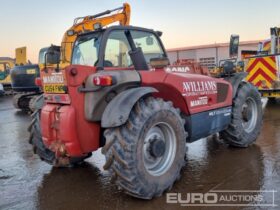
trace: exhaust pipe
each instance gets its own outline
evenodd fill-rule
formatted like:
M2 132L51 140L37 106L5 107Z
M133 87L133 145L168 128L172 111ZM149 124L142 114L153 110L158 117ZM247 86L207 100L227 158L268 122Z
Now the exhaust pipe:
M271 54L275 54L278 53L278 45L277 47L278 43L278 29L279 28L275 27L270 29L271 33Z

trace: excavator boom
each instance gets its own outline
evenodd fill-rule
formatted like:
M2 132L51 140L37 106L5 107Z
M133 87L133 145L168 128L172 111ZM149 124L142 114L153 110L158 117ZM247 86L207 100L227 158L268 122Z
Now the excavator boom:
M69 64L70 64L72 53L72 47L76 39L79 34L91 31L111 24L117 22L121 25L129 25L130 19L130 6L128 3L124 3L122 7L120 7L100 13L93 15L83 17L79 17L74 20L74 24L73 25L70 29L66 31L63 37L61 45L61 67L63 67ZM114 14L108 16L104 16L112 13L116 12L118 13ZM118 11L119 11L122 10L121 12L117 12Z

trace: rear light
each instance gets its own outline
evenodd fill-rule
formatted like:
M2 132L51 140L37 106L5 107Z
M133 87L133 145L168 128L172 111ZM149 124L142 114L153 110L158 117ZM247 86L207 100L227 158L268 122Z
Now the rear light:
M66 104L70 104L71 102L70 96L67 94L44 94L44 98L47 103L55 103Z
M93 77L93 84L96 86L112 86L114 84L114 80L113 76L109 75L104 75L100 76L97 76Z
M41 87L42 86L42 82L40 77L36 77L38 78L35 78L35 85Z

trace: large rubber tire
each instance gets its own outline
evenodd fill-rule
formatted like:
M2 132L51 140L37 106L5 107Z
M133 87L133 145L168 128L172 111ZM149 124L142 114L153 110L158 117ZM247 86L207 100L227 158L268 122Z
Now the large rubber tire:
M56 157L54 152L50 150L44 145L41 134L40 121L40 110L37 110L31 115L32 119L31 123L29 126L28 131L30 132L29 143L33 145L33 149L34 153L38 155L40 159L56 167L68 167L76 165L82 163L84 159L88 158L93 154L89 153L87 156L79 157L69 158L69 161L65 162L58 161Z
M106 160L104 167L105 170L109 170L112 174L113 179L119 187L123 189L127 194L144 199L150 199L156 196L160 196L165 191L171 188L176 180L179 179L181 169L185 163L184 158L186 150L186 140L187 134L184 128L184 121L180 115L180 110L173 107L171 102L166 102L161 99L157 99L151 97L139 100L131 111L128 121L124 125L114 128L106 129L104 133L106 139L106 143L101 152L105 154ZM173 135L173 142L169 141L171 136L161 134L165 137L164 139L166 149L161 157L148 157L151 145L150 137L152 134L161 135L160 132L168 133ZM161 160L154 166L148 166L147 158L152 158L152 161Z
M34 104L36 102L38 97L41 97L41 95L35 95L31 97L29 103L29 107L28 105L29 110L33 113L35 110L36 112L36 107L35 109Z
M31 115L32 119L31 123L28 130L29 130L30 134L29 143L33 145L33 149L34 153L38 155L41 159L42 160L52 165L54 164L55 160L55 154L45 146L42 140L40 124L40 110L37 110Z
M238 88L236 97L234 98L232 110L232 117L231 122L227 129L221 132L221 138L226 141L229 145L237 147L247 147L255 142L261 130L263 119L263 114L261 98L260 94L256 88L252 85L243 81Z

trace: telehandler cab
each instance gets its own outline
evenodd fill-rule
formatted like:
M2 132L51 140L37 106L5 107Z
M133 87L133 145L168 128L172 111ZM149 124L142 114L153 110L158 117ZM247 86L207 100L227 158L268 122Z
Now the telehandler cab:
M161 195L165 191L171 188L175 180L179 178L181 170L185 163L184 158L186 151L186 142L191 142L213 134L220 133L221 138L231 145L239 147L246 147L253 143L259 135L262 123L262 115L261 98L256 88L243 80L246 75L233 72L226 72L220 79L193 73L195 70L186 68L186 72L176 71L176 67L170 66L165 49L160 38L161 33L153 30L130 26L114 26L103 28L96 24L97 29L91 32L79 34L73 46L71 64L64 69L52 68L45 68L40 74L44 91L45 105L34 113L30 129L31 134L30 139L35 151L41 159L55 166L66 166L80 162L91 155L91 153L101 147L106 159L104 169L109 170L118 186L122 188L126 193L139 198L148 199Z

